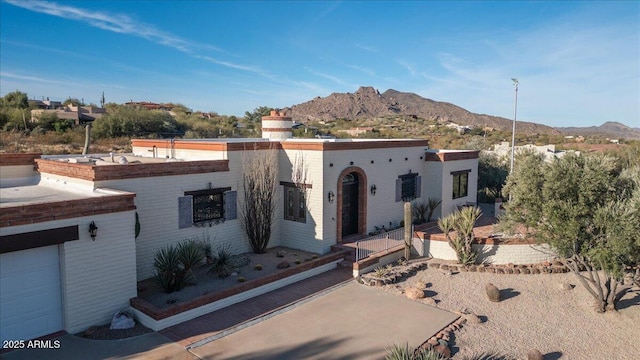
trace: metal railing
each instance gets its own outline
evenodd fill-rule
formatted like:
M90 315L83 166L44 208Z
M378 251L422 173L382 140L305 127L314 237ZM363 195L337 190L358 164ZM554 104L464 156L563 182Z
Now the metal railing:
M375 235L369 237L355 242L356 250L356 261L360 260L380 252L386 251L396 246L404 244L404 227L403 227ZM412 236L413 234L413 225L412 227Z

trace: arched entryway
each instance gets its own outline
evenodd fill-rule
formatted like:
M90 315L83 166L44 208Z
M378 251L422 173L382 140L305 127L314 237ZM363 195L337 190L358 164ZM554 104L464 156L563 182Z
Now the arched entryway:
M338 179L337 210L337 243L343 242L343 239L353 235L364 234L366 230L366 195L367 181L366 176L363 170L357 167L350 167L342 171Z

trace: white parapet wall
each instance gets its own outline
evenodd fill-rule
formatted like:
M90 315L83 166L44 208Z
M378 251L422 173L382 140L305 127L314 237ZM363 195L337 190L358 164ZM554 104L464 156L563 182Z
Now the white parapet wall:
M545 244L473 244L473 249L478 255L477 262L491 264L531 264L554 260L558 256ZM446 241L430 240L424 240L424 254L431 257L446 260L457 260L455 252Z

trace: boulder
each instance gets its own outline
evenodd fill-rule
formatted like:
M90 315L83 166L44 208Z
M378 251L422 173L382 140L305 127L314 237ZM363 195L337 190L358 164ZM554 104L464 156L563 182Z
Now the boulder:
M405 295L410 299L414 300L421 299L425 297L424 291L413 287L409 288L405 290Z
M574 287L570 284L566 282L562 282L560 283L559 284L559 288L566 291L574 289L572 288Z
M110 330L116 330L129 329L135 327L135 321L129 313L123 312L117 312L113 317L110 326Z
M531 349L533 350L528 351L527 356L527 360L543 360L543 355L540 351L536 349Z
M464 314L463 317L466 321L464 322L475 323L482 323L482 319L476 315L471 313L467 313L469 314Z
M426 304L435 307L437 306L436 300L431 297L426 297L428 298L424 298L423 301Z
M445 358L448 359L451 357L451 353L450 349L446 346L439 344L441 345L436 345L433 349L440 354Z
M426 283L423 281L416 281L414 285L415 288L421 290L425 290L427 287Z
M277 267L278 269L282 269L289 268L291 266L288 261L283 261L279 263L278 262Z
M500 292L498 288L494 285L490 283L489 283L485 285L485 289L488 299L493 302L500 302L501 300Z

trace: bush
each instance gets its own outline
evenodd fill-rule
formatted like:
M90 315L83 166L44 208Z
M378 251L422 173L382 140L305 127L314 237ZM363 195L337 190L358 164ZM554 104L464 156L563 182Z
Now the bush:
M159 282L165 292L168 293L181 290L187 283L195 282L195 277L191 269L203 260L204 254L200 245L194 241L190 240L175 245L171 245L156 252L154 259L155 277Z
M225 278L229 276L233 273L235 269L233 264L231 260L232 256L230 252L227 247L222 247L218 249L213 257L211 265L209 271L215 274L221 278Z
M398 345L396 344L391 347L386 349L387 353L385 357L386 360L442 360L447 359L439 353L432 349L428 349L420 348L414 350L410 348L408 344L405 343L404 345Z

